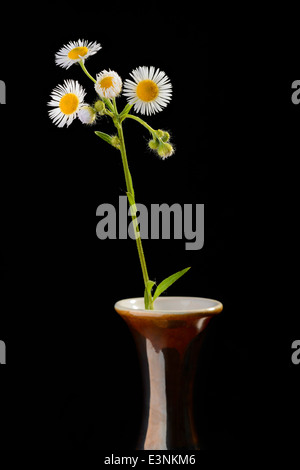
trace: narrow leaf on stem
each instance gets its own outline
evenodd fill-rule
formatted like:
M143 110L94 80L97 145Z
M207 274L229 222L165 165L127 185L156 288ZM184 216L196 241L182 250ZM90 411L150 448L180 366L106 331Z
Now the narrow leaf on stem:
M177 280L185 274L190 268L191 267L188 267L183 270L176 273L170 276L161 282L157 287L153 297L153 301L155 300L169 287Z
M133 105L134 104L127 104L119 115L119 117L122 117L129 113L129 112L131 109Z
M109 135L105 133L99 131L95 131L95 134L102 139L108 143L112 145L111 140L112 142L112 137Z

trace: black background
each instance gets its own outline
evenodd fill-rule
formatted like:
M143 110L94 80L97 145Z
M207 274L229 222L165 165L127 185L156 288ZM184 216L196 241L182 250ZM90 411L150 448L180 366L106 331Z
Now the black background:
M114 303L121 298L143 296L143 284L135 244L130 240L99 240L95 235L95 209L104 202L117 206L119 196L126 192L120 154L95 136L93 130L113 132L112 122L104 118L91 128L76 121L68 128L59 129L49 120L47 102L52 89L65 79L77 79L87 91L87 100L95 100L94 86L77 65L65 70L54 65L54 53L71 40L86 39L99 42L103 49L85 63L92 76L104 69L116 70L124 81L138 65L153 65L165 71L173 85L173 99L164 111L146 119L152 127L170 131L177 153L163 162L147 149L148 132L133 121L123 124L128 156L138 203L205 203L205 245L201 251L185 251L184 241L148 240L143 243L150 277L157 281L186 266L193 266L189 273L170 289L167 294L216 298L224 304L224 312L209 325L206 345L196 376L196 423L208 449L248 449L280 446L287 448L297 446L299 415L298 403L300 366L291 365L291 342L300 337L298 316L297 169L300 108L291 103L291 83L299 77L299 63L296 59L297 21L273 11L266 13L249 9L208 12L201 3L195 12L192 2L170 8L165 2L152 2L150 6L115 2L113 6L55 4L46 2L2 14L10 27L1 32L2 57L0 77L7 85L7 104L1 107L1 302L0 337L7 345L7 367L1 368L0 391L1 415L1 449L66 449L133 450L141 415L141 380L135 346L126 325L113 309ZM118 98L119 110L127 100Z

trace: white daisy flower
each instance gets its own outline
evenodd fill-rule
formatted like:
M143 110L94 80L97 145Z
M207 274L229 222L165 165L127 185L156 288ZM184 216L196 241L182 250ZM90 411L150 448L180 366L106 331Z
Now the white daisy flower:
M110 70L108 71L105 70L98 74L97 74L96 78L95 89L99 96L103 98L113 98L120 94L122 87L122 81L119 75L115 72Z
M78 62L82 60L86 60L89 56L93 55L101 49L101 45L95 42L89 42L86 40L79 40L75 42L71 40L67 45L62 47L55 56L55 63L60 66L67 69L73 64Z
M171 99L172 91L172 86L169 79L163 71L157 70L153 67L149 67L142 66L132 71L130 75L134 80L126 79L124 83L124 94L127 98L129 104L134 104L134 110L143 114L151 115L153 113L159 112L168 104Z
M67 128L73 121L77 116L79 111L83 105L83 103L86 92L78 82L73 80L65 80L63 85L58 85L52 92L50 96L51 100L47 104L55 108L49 111L49 115L52 120L54 124L58 125L58 127L62 127L66 124Z

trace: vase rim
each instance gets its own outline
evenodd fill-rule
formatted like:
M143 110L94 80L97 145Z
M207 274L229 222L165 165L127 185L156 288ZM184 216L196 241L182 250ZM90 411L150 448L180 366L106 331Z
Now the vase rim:
M164 297L160 297L156 299L154 304L155 310L147 310L143 308L144 302L144 298L140 297L123 299L115 303L114 307L117 312L121 314L138 315L143 315L148 317L178 315L196 315L211 316L220 313L223 309L222 303L216 300L202 297L180 296L168 296ZM179 305L182 308L178 308Z

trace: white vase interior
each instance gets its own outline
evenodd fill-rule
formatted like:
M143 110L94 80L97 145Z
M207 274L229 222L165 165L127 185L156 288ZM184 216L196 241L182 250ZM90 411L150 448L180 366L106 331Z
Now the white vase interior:
M196 297L159 297L154 304L154 311L149 311L153 313L175 313L182 314L186 313L214 311L222 308L222 304L218 301L211 299ZM141 311L145 312L144 305L144 298L140 297L136 298L124 299L116 303L115 308L134 312Z

